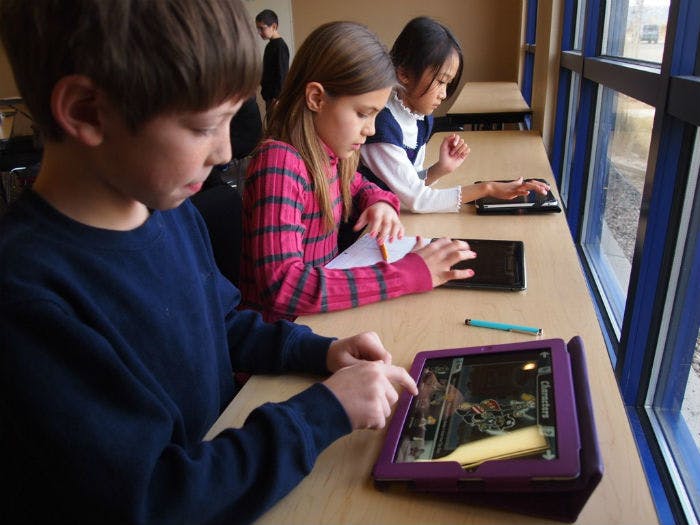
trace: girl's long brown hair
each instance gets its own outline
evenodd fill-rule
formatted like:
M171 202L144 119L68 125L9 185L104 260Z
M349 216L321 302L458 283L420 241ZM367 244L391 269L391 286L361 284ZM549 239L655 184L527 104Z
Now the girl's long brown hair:
M297 52L285 81L277 103L268 117L267 137L289 143L297 149L305 163L314 183L314 190L329 231L335 227L329 191L329 184L326 176L329 160L315 129L312 113L306 105L306 87L309 82L318 82L323 86L326 93L333 97L358 95L397 85L395 71L388 53L375 34L363 25L352 22L330 22L320 26L307 37ZM359 153L355 153L351 158L339 160L339 172L344 209L343 218L347 221L352 209L352 197L350 191L350 184L359 163Z

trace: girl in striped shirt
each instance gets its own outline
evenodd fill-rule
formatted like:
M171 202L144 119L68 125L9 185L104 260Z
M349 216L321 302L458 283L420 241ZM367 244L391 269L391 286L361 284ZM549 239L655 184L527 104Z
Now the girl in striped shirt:
M399 204L397 197L367 181L357 171L360 147L374 132L375 117L385 105L397 80L388 52L372 32L362 25L349 22L330 22L310 33L296 55L277 103L268 117L267 137L258 147L248 168L243 197L243 222L244 232L240 283L245 307L258 310L270 321L284 318L292 320L299 315L344 309L412 293L427 291L449 280L472 277L472 270L450 270L451 266L475 255L463 241L441 239L421 248L418 243L413 251L397 262L347 269L328 269L323 266L338 254L338 227L357 209L356 232L365 229L381 244L402 237L404 230L398 216Z

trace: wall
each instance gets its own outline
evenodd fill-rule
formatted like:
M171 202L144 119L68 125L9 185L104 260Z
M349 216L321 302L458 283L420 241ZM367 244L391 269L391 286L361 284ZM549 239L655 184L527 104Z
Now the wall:
M14 78L4 48L0 43L0 98L7 98L18 97L19 93L14 81Z
M433 17L449 26L462 45L465 57L463 81L519 81L521 26L524 0L499 0L495 2L480 0L431 0L426 8L426 0L358 0L341 2L321 0L243 0L252 21L257 13L266 8L274 10L280 19L280 32L289 46L292 58L296 48L313 29L322 23L334 20L351 20L363 23L375 31L388 48L406 23L415 16L425 15ZM549 97L557 95L555 89L548 95L552 85L552 79L546 71L550 67L554 49L549 49L552 27L552 1L542 1L548 13L538 31L537 48L548 50L536 66L533 94L534 128L540 130L547 128ZM4 52L0 47L0 98L18 95ZM443 114L449 107L448 100L435 114ZM261 38L259 42L261 55L265 44Z
M363 23L377 33L383 43L389 48L405 24L414 17L423 15L432 17L450 27L463 48L465 61L462 81L518 81L519 54L521 29L521 17L523 0L499 0L495 2L480 0L406 0L356 0L339 2L324 0L293 0L292 7L295 40L300 44L313 29L322 23L335 20L348 20ZM449 107L449 101L440 107L437 116Z
M464 48L465 56L464 79L468 81L517 81L521 12L523 0L499 0L495 3L482 0L433 0L426 9L426 0L359 0L340 2L321 0L244 0L244 5L250 14L252 21L257 13L266 8L274 10L280 19L280 33L287 43L293 56L297 42L301 43L311 30L322 23L333 20L352 20L367 24L380 38L389 48L405 23L414 17L421 15L432 16L450 27ZM0 98L10 97L18 95L4 51L0 46ZM260 40L261 54L266 42Z
M251 24L254 24L255 16L264 9L272 9L277 14L280 21L279 27L279 31L282 37L289 46L291 58L293 57L295 46L295 41L293 27L291 0L244 0L243 3L250 16ZM18 97L19 93L16 87L12 73L3 47L0 44L0 98ZM263 53L266 41L258 39L261 58Z
M538 4L535 60L533 76L533 86L531 106L533 111L532 127L540 132L547 152L550 153L553 141L554 125L558 84L559 64L561 47L563 7L560 2L553 0L540 0Z

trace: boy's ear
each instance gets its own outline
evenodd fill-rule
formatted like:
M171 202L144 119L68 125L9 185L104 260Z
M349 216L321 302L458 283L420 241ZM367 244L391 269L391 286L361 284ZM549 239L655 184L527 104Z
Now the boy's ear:
M306 86L305 95L307 107L313 112L317 112L323 107L325 91L321 83L315 82L309 82Z
M100 91L89 77L82 75L68 75L60 79L52 89L51 104L52 114L57 122L66 134L76 140L90 146L98 146L102 141L103 135L99 107L101 96Z

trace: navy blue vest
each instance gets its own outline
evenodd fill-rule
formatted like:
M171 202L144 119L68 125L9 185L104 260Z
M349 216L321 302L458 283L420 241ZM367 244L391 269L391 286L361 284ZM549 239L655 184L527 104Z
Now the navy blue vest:
M403 148L406 153L409 160L414 164L419 150L429 140L433 126L433 117L430 115L421 120L416 121L418 127L417 140L417 144L415 148L411 148L404 145L402 129L388 108L384 108L377 116L375 126L376 131L375 135L368 137L366 142L367 144L378 143L389 143ZM377 176L366 166L361 163L358 169L363 176L384 190L391 191L383 181Z

